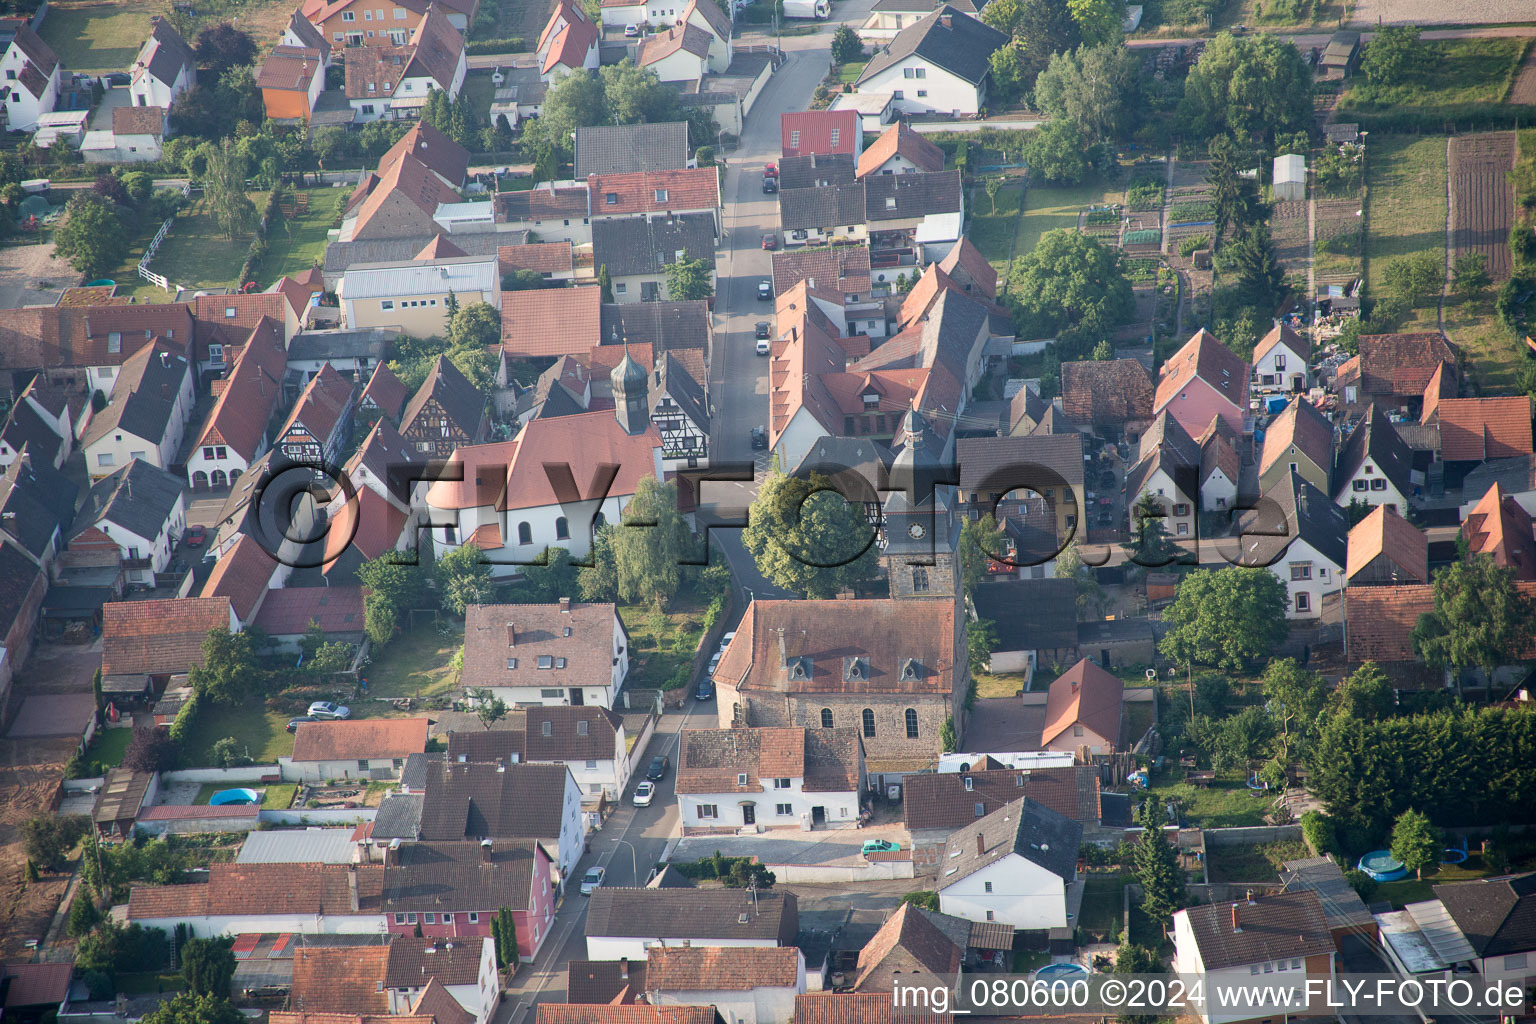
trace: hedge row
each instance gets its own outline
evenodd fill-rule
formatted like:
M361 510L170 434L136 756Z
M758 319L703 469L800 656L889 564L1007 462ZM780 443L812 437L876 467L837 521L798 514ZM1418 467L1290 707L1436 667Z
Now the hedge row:
M1350 107L1340 110L1338 117L1356 122L1363 130L1383 132L1441 134L1451 125L1457 133L1481 130L1509 130L1536 125L1536 106L1499 104L1465 104L1417 110L1397 108L1375 109Z
M466 44L465 50L468 55L489 55L503 53L518 53L527 51L527 43L524 37L507 37L503 38L474 40Z

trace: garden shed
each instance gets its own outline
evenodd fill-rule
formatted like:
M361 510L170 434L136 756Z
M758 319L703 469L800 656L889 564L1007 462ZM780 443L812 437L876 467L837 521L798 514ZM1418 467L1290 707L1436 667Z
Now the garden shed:
M1306 168L1304 156L1296 154L1283 154L1275 158L1273 168L1273 192L1275 201L1304 201L1306 197Z

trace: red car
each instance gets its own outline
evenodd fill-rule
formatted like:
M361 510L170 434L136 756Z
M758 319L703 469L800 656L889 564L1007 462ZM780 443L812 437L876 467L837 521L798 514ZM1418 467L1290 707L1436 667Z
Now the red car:
M779 178L779 170L776 163L770 162L765 165L764 172L764 176L768 178Z
M185 544L190 547L199 547L204 543L206 535L206 528L201 525L194 525L187 529L184 539Z
M773 232L762 236L761 246L763 250L775 251L778 247L778 237Z

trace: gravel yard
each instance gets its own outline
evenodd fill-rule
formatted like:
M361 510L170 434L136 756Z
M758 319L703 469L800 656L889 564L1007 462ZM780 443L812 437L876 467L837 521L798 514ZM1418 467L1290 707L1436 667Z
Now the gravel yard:
M77 283L80 276L65 260L53 258L53 245L49 243L0 247L0 308L16 308L25 306L55 303L64 288Z
M1495 24L1516 23L1529 20L1531 12L1529 0L1465 0L1449 5L1439 0L1359 0L1355 5L1351 25L1361 28L1374 28L1379 23L1383 25L1408 24L1428 25L1437 24Z

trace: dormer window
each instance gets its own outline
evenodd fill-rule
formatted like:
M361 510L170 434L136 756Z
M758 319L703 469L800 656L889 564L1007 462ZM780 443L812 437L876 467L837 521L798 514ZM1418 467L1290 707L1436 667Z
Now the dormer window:
M869 681L869 669L868 658L850 656L844 658L845 667L844 676L845 681Z
M970 792L974 790L974 782L973 778L969 776L965 776L963 780L965 791Z
M668 189L656 189L654 193L656 203L664 203L668 201Z
M904 659L901 666L899 678L903 681L915 681L921 678L922 674L922 669L919 663L914 659Z
M121 353L122 332L109 332L107 342L107 351L110 353Z
M516 670L518 666L518 659L514 657L509 657L507 660L507 670Z
M811 658L802 656L789 660L787 668L788 679L804 681L810 679L813 667Z
M887 210L895 210L897 207L897 201L895 197L887 197L885 201L885 206Z
M748 774L743 772L737 774L737 786L746 786L748 782Z

